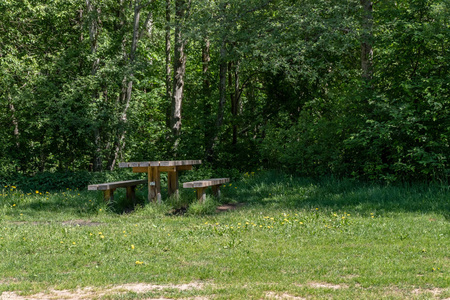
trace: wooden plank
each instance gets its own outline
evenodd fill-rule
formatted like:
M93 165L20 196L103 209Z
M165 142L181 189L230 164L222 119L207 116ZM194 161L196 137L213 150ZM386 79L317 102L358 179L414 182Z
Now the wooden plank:
M132 171L135 173L147 173L148 167L134 167L133 166Z
M98 190L98 184L94 185L90 185L88 186L88 190Z
M159 169L160 172L176 172L177 170L175 166L160 166Z
M144 184L148 181L146 180L127 180L129 181L124 181L107 183L91 185L88 186L88 190L107 190L114 189L120 187L135 186L139 184Z
M215 179L202 180L198 181L188 182L183 183L183 187L186 188L193 188L206 187L210 186L219 185L229 182L229 178L217 178Z
M152 166L150 167L159 166L178 166L193 165L200 164L203 162L200 160L175 160L173 161L153 161L133 162L121 162L119 163L119 167L145 167Z

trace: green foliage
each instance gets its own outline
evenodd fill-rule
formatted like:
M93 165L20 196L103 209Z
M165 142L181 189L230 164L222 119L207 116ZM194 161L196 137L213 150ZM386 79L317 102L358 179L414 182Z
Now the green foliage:
M197 201L189 205L187 212L189 215L196 216L202 216L214 214L216 211L216 207L218 206L218 202L212 197L211 196L207 196L205 200L201 203Z
M365 25L367 14L356 0L199 1L192 3L183 25L187 57L180 143L175 154L167 125L170 102L166 95L165 76L165 30L168 25L173 40L173 24L166 24L164 0L141 5L138 40L133 54L134 3L111 1L57 1L39 0L32 2L3 1L0 5L3 23L0 27L0 181L7 183L25 182L23 187L33 189L41 185L50 189L60 188L64 185L83 186L91 175L77 177L79 172L113 170L118 161L189 159L202 159L209 164L203 170L205 176L239 178L239 171L253 171L262 167L279 168L309 176L351 176L357 178L390 182L406 180L448 181L450 149L449 51L450 45L449 5L447 0L422 0L373 3L373 27L370 33ZM369 81L361 78L361 43L369 38L373 50L373 76ZM227 71L222 124L218 124L220 91L220 67L225 65ZM208 61L202 61L206 39L210 44ZM36 174L35 181L24 179Z
M62 172L40 172L32 176L15 173L8 175L4 175L0 176L0 183L2 186L7 185L13 185L26 192L34 192L35 190L44 191L54 191L70 189L77 189L84 190L90 184L126 180L130 180L134 178L138 178L139 174L132 173L130 170L124 169L119 169L113 172L98 172L78 171L74 172L70 171Z

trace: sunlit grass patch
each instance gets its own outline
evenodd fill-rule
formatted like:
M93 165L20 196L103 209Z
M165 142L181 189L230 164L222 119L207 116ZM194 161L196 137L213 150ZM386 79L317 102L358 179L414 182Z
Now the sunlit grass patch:
M257 172L222 188L223 197L220 201L209 197L205 203L200 204L191 190L181 192L180 199L173 198L160 204L145 202L146 189L138 191L138 200L134 210L119 209L127 206L119 203L125 195L118 193L118 203L104 204L101 194L67 189L59 192L42 192L25 194L11 187L3 188L0 198L0 275L0 291L19 291L32 294L48 289L62 290L66 289L75 290L90 287L99 288L140 282L155 285L177 285L195 282L202 284L202 290L181 291L169 288L142 292L126 291L120 295L108 295L109 299L160 298L186 298L199 295L209 298L237 299L250 298L261 299L286 295L303 298L330 298L339 299L358 298L379 299L384 297L399 298L441 298L450 297L448 289L450 273L448 261L450 230L447 217L449 193L445 187L386 187L336 182L336 190L331 180L317 181L303 179L281 174L261 174ZM222 212L215 212L216 201L242 204L235 209ZM186 206L186 213L180 214L169 213L177 206Z

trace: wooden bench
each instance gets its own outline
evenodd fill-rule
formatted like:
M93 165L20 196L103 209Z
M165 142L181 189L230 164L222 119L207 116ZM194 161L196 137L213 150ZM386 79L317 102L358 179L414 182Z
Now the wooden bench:
M192 188L196 189L197 193L197 198L200 202L204 201L206 197L206 193L205 192L207 187L211 186L212 187L213 195L217 197L220 197L220 185L224 184L229 182L231 180L228 178L214 178L216 179L198 180L200 181L187 182L183 183L183 188Z
M135 202L135 187L139 184L147 184L147 180L129 180L127 181L123 181L107 183L98 184L90 185L88 186L88 190L100 190L104 192L104 200L107 201L109 200L114 201L114 192L116 188L126 188L126 198Z

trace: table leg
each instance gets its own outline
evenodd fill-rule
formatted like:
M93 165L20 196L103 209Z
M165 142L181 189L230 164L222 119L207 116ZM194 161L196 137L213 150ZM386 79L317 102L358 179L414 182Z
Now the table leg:
M148 202L152 201L154 202L161 203L160 181L160 173L158 167L148 167Z
M174 195L172 196L177 197L179 196L179 192L178 187L179 189L178 176L178 172L174 171L170 171L169 173L168 171L168 192L169 196Z

